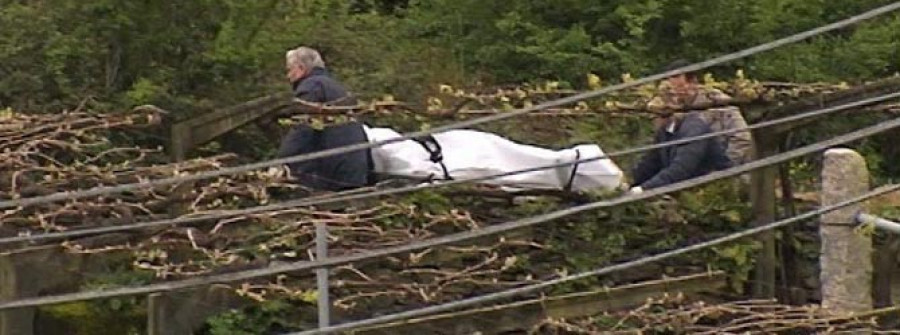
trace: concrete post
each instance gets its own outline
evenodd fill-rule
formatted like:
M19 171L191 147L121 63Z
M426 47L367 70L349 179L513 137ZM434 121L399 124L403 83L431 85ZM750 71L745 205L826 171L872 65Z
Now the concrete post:
M147 307L147 335L174 335L193 334L201 328L209 317L233 308L240 308L253 302L236 294L233 289L226 285L214 285L205 287L171 292L152 293L148 296Z
M854 231L856 214L861 210L863 204L857 204L821 215L820 222L821 252L820 258L821 272L822 307L837 314L844 314L871 310L873 306L872 295L872 247L871 238L858 234ZM862 156L850 149L833 149L825 151L822 174L821 206L828 206L860 195L869 191L869 175L866 164Z
M21 286L25 286L18 277L17 264L13 263L9 256L5 255L0 256L0 301L13 300L31 296L36 294L33 289ZM0 335L30 335L34 333L34 324L35 308L25 308L0 312Z
M80 274L87 269L85 258L79 255L65 253L60 246L52 245L18 250L0 254L0 301L8 301L38 296L47 292L61 292L77 290L81 280ZM0 311L0 335L30 335L36 333L35 322L36 308L21 308L9 310Z

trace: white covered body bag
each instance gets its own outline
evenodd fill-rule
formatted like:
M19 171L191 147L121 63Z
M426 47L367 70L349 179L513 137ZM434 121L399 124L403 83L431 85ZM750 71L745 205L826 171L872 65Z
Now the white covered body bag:
M565 150L553 150L517 143L493 134L470 130L453 130L432 135L441 148L442 159L438 162L434 161L431 153L420 142L409 140L385 145L371 149L375 172L379 174L429 180L464 179L482 177L531 168L576 161L576 160L604 156L603 150L597 145L579 145ZM485 180L478 183L525 189L549 189L580 191L616 189L622 185L625 176L620 168L608 158L543 170L511 175ZM365 132L370 142L378 142L402 136L392 129L366 127Z

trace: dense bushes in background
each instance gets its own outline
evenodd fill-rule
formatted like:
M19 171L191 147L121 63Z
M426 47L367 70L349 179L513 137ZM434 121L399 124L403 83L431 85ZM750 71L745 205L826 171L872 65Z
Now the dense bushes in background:
M598 73L605 81L619 80L621 73L647 74L675 58L698 60L749 46L846 17L889 1L877 0L845 1L771 0L757 1L727 0L547 1L527 0L490 1L472 0L338 0L145 2L121 0L91 0L5 1L0 15L0 105L31 111L71 108L85 102L105 107L122 107L153 102L183 113L191 113L283 89L283 51L302 43L320 48L335 70L359 95L372 96L388 93L413 101L440 83L465 84L502 84L548 79L583 86L586 72ZM733 64L745 68L753 78L792 81L841 80L850 81L886 75L899 70L900 19L891 15L846 31Z

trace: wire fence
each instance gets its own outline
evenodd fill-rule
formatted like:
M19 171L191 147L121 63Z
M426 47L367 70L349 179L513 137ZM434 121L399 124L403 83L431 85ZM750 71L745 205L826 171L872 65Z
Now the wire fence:
M300 162L382 146L446 131L465 128L494 121L501 120L544 109L563 106L667 78L676 75L700 70L774 49L786 45L795 43L828 32L847 27L900 9L900 2L895 2L849 18L746 49L650 76L600 89L550 101L533 106L502 113L454 123L424 131L408 133L396 138L382 141L352 145L311 153L200 173L137 183L100 187L80 191L55 193L49 195L0 201L0 209L34 205L65 200L121 193L138 189L170 185L241 173L281 165Z
M562 167L588 162L641 153L731 134L774 126L822 116L859 107L886 102L900 97L900 92L897 92L791 116L757 123L746 127L740 127L672 141L642 146L615 152L595 157L589 157L562 163L541 166L478 177L466 178L380 190L350 190L327 195L241 209L169 219L123 225L82 229L34 235L30 234L12 237L0 238L0 245L25 242L29 243L78 237L117 232L182 225L239 216L299 207L337 203L411 192L455 185L480 182L513 175Z
M445 312L513 297L568 282L630 269L640 266L729 242L779 228L797 222L813 218L819 215L862 202L875 197L900 190L900 184L883 187L869 192L863 195L829 206L824 207L789 218L745 230L708 241L642 258L597 269L525 286L434 306L403 312L307 331L292 333L287 335L301 335L324 334L340 331L347 331L369 326Z
M140 295L205 286L212 284L237 282L284 273L327 268L430 248L460 243L537 225L586 211L628 204L726 179L761 168L778 164L835 146L862 139L900 127L900 119L894 119L746 164L637 194L630 194L611 199L592 202L557 211L489 226L479 229L352 255L274 266L266 268L133 287L88 291L0 302L0 310L4 310L116 297ZM299 162L391 144L430 134L463 128L550 108L566 105L687 72L691 72L752 55L848 26L900 9L899 1L841 21L702 62L594 91L580 94L505 113L459 122L425 131L410 133L390 140L354 145L303 155L271 160L213 171L143 182L0 201L0 209L30 206L58 201L121 193L139 189L170 185L235 174L280 165ZM568 166L579 163L647 151L818 116L898 98L900 93L892 93L843 105L761 123L748 127L724 131L667 143L639 147L602 156L494 175L384 190L356 191L231 211L112 227L103 227L29 236L21 236L0 239L0 243L33 242L123 231L171 226L301 206L341 202L486 180L516 174ZM843 202L697 244L577 274L448 303L290 334L295 335L320 334L351 330L488 303L533 292L559 284L628 269L759 234L861 202L874 197L900 190L900 184L880 188Z
M893 129L900 128L900 117L862 129L813 144L725 170L717 171L703 176L636 194L631 194L608 200L598 201L548 213L490 226L476 230L453 234L403 245L375 250L353 255L330 258L309 262L294 263L253 270L235 272L219 275L146 285L139 287L129 287L105 290L86 291L74 293L25 299L0 303L1 310L124 296L142 295L151 293L183 289L213 284L234 282L275 275L280 273L306 271L337 266L429 248L454 244L529 227L586 211L623 205L733 177L756 169L781 163L838 145L858 140Z

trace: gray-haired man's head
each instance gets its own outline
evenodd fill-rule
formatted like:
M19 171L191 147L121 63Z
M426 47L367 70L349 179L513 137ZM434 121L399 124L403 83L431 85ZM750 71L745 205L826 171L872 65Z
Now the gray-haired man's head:
M324 68L325 64L319 52L309 47L302 46L285 52L287 76L290 81L294 82L303 78L308 75L311 70L316 67L320 67Z

